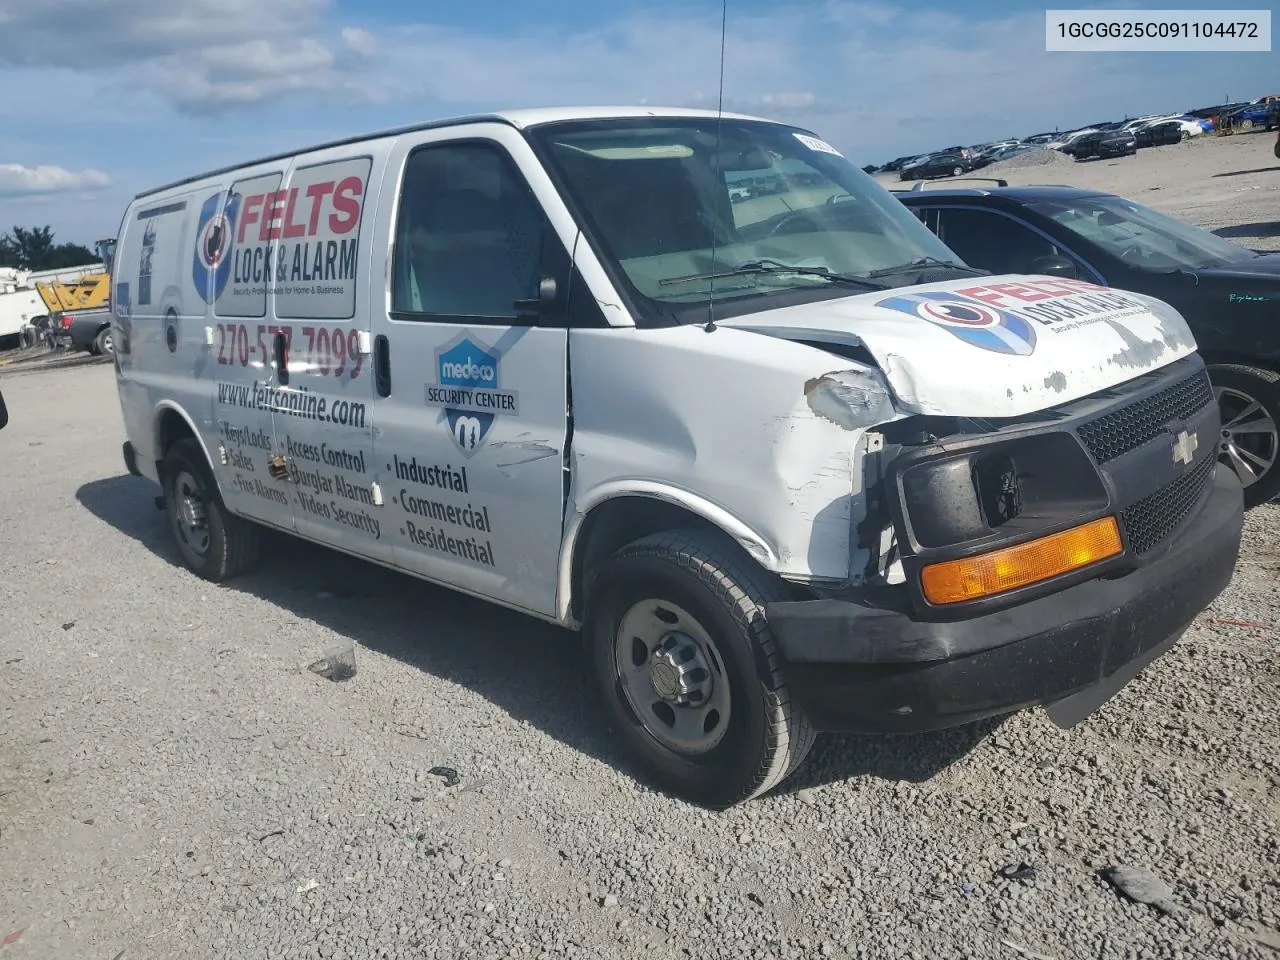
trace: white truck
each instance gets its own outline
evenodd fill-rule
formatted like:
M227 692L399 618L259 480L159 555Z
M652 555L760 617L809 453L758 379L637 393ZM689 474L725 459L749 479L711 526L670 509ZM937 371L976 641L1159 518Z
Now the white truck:
M9 268L0 268L0 352L11 350L21 346L23 331L34 328L34 323L48 313L42 299L29 281L30 272Z
M665 788L707 806L727 807L776 787L805 758L817 729L887 733L938 729L1042 704L1062 726L1085 717L1174 642L1230 580L1240 542L1240 483L1216 462L1217 408L1192 336L1176 311L1151 297L1048 277L992 276L966 266L891 195L812 131L731 113L642 108L525 110L424 124L328 144L190 178L137 196L124 214L113 278L117 378L128 469L159 483L179 550L192 571L215 582L249 570L264 525L580 631L604 717L645 772ZM733 203L735 182L772 184Z

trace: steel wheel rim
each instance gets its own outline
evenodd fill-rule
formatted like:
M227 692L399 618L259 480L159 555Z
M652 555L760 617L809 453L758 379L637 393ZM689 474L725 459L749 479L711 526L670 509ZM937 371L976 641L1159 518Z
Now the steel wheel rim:
M620 618L615 635L614 665L621 694L648 734L666 749L682 755L703 755L722 743L731 718L731 695L723 657L706 629L688 611L668 601L652 598L634 603Z
M181 470L175 477L173 488L172 526L179 541L196 556L203 557L208 551L210 539L207 522L207 512L203 484L187 470Z
M1216 386L1215 391L1222 422L1220 450L1223 459L1236 474L1245 488L1251 486L1275 467L1280 451L1280 428L1259 401L1248 393L1228 387Z
M108 332L102 340L102 349L105 354L109 355L113 354L114 350L112 333Z

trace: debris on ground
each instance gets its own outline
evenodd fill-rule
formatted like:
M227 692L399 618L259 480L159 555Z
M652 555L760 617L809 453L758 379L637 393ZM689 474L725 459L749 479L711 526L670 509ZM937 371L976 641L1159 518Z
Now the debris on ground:
M1000 868L997 873L1001 878L1023 882L1029 882L1035 879L1035 867L1024 862L1014 864L1008 864Z
M441 777L444 781L445 787L451 787L456 786L460 781L460 777L456 769L446 766L435 766L426 771L429 775Z
M1181 909L1175 898L1173 890L1146 868L1121 865L1105 868L1100 872L1103 878L1130 900L1151 906L1165 914L1175 914Z
M324 656L308 665L308 669L314 673L336 682L344 681L356 675L355 648L353 643L346 643L333 646L327 650Z

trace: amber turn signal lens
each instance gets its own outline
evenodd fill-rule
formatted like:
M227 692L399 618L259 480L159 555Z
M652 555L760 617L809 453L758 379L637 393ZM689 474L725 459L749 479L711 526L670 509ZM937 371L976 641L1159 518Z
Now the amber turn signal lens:
M941 605L973 600L1005 592L1083 568L1121 553L1124 548L1115 517L1106 517L1095 521L1016 546L968 558L938 563L924 567L921 574L924 595L931 604Z

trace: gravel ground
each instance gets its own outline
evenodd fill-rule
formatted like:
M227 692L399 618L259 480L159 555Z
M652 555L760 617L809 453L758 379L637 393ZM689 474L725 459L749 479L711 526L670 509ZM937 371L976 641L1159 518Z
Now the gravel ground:
M813 958L1275 958L1280 950L1280 754L1276 628L1280 606L1280 504L1252 511L1234 583L1179 644L1080 728L1061 732L1037 712L946 734L895 739L827 737L782 791L722 814L707 813L651 791L633 778L597 723L572 635L286 538L269 539L260 571L222 588L199 581L181 566L148 481L126 476L119 454L123 431L109 363L72 368L15 364L0 372L12 419L0 437L0 824L0 956L2 960L502 957ZM1098 873L1116 863L1148 868L1172 889L1171 914L1122 898ZM336 684L306 669L333 644L357 643L358 675ZM999 871L1026 864L1033 872L1013 880Z

